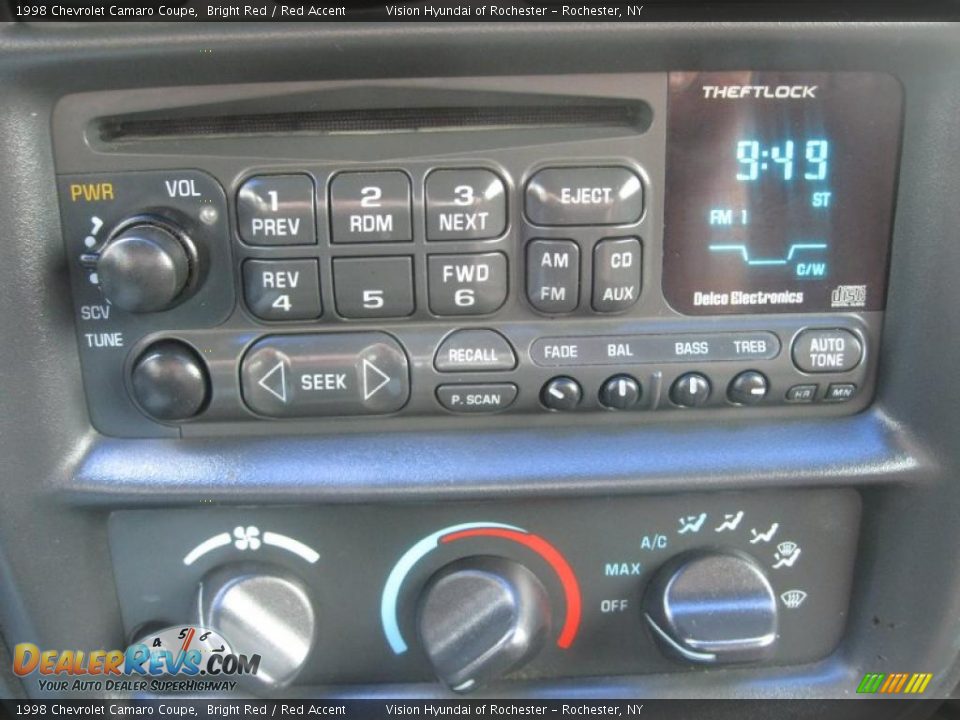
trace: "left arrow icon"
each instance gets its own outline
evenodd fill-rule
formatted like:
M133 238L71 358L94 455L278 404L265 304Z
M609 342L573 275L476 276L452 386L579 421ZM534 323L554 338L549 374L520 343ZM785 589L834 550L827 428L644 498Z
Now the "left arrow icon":
M285 369L285 365L282 359L264 375L258 381L258 385L270 393L284 403L287 403Z

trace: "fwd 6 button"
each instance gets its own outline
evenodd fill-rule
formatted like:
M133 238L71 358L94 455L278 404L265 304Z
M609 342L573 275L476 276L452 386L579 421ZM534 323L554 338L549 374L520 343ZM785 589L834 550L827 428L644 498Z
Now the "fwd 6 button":
M265 416L281 418L391 413L406 405L410 391L408 361L403 349L392 337L379 332L271 336L258 341L244 357L241 369L241 381L244 400L251 410Z

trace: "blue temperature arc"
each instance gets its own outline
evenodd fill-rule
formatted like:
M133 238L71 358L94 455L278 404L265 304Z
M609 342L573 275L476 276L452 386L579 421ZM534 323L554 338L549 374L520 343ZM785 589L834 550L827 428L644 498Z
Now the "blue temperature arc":
M786 258L751 258L749 250L746 245L738 244L721 244L708 246L711 252L736 252L740 254L744 262L749 266L782 266L788 264L799 251L823 250L828 247L826 243L794 243L790 248Z
M385 634L393 652L398 655L406 652L408 648L400 630L397 614L397 601L402 584L407 574L418 561L438 546L442 537L458 532L478 528L498 528L520 532L528 532L516 526L489 522L474 522L449 526L424 537L407 550L394 566L387 579L381 598L381 620Z

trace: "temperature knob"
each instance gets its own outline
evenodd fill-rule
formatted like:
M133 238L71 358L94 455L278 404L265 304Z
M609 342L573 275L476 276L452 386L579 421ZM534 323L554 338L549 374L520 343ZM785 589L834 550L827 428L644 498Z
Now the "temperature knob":
M300 580L279 568L254 564L237 564L216 569L201 580L197 600L199 625L216 631L224 637L234 652L248 655L259 654L261 659L256 675L246 676L266 689L281 688L291 683L304 666L314 643L316 616L309 594Z
M539 652L550 629L550 603L546 590L534 574L521 564L499 557L472 557L448 565L431 578L424 591L418 613L420 639L438 678L456 692L465 692L521 666Z
M760 661L772 655L777 641L778 619L776 596L762 569L749 556L733 551L696 551L673 558L657 574L645 594L645 620L655 638L667 654L692 662L711 664Z
M103 295L112 305L131 313L145 313L161 311L170 308L182 300L196 276L196 249L186 233L168 222L146 218L128 220L107 241L99 252L84 259L94 266Z

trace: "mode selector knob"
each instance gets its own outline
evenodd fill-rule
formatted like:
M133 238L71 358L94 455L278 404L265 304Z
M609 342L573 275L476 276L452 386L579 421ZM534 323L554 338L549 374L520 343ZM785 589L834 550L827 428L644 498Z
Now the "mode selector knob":
M418 617L420 639L438 678L455 692L467 692L526 663L542 648L550 627L550 604L547 592L536 576L523 565L505 558L479 556L457 561L441 569L429 580L421 598Z
M710 664L759 661L770 657L775 649L778 633L778 613L776 596L764 572L751 557L736 551L715 550L685 553L669 561L659 570L645 594L644 603L645 620L652 634L666 654L686 661Z
M196 275L196 249L186 233L169 223L146 218L130 220L109 238L96 255L88 258L95 268L102 293L111 304L123 310L134 313L158 312L172 307L184 298Z

